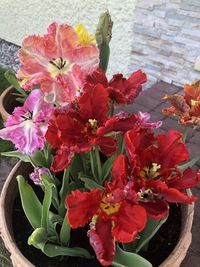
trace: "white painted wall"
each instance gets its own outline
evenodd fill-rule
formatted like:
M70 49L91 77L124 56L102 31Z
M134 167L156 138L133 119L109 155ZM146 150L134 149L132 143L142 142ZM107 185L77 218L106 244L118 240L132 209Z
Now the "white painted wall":
M108 71L109 75L118 72L123 72L124 74L128 74L128 68L131 50L132 36L132 26L135 0L66 0L0 0L0 37L6 40L20 45L23 37L28 34L43 34L50 23L54 21L59 22L57 23L64 22L73 25L80 22L84 24L92 32L94 32L98 21L99 14L108 7L114 22L113 31L113 36L111 44L111 54L109 67Z

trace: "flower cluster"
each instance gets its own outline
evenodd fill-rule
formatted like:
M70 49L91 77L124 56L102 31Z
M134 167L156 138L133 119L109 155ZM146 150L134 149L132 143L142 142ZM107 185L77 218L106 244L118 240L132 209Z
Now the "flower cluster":
M34 230L29 239L28 243L40 249L50 257L62 255L75 256L90 258L91 256L85 248L70 247L70 228L78 228L89 224L87 233L91 245L101 265L106 266L110 265L115 258L117 243L128 243L133 242L147 225L150 218L157 222L166 219L169 213L169 203L179 203L192 204L196 198L192 195L188 195L186 189L196 186L200 180L200 170L194 171L188 167L182 172L179 166L189 160L189 154L183 139L183 135L177 131L171 130L165 134L155 134L154 129L160 128L162 121L151 122L149 112L139 112L135 114L127 114L123 112L115 113L116 105L134 104L134 100L142 90L142 84L147 81L146 74L140 70L132 73L128 79L121 74L116 74L108 81L105 71L101 66L107 65L109 52L103 54L101 49L108 50L112 24L108 12L105 17L101 17L98 27L98 39L90 34L81 23L74 27L64 24L51 24L43 37L33 35L25 38L19 51L19 57L22 65L17 74L21 87L30 93L21 107L17 107L5 123L5 128L0 130L0 137L13 142L17 150L13 155L32 164L34 169L30 176L29 186L22 176L18 177L21 200L27 217ZM199 118L200 88L198 82L190 86L185 86L185 96L165 96L174 106L165 110L165 114L174 114L181 117L180 121L186 125L199 125ZM41 188L41 193L44 197L43 204L33 191L31 181ZM38 212L32 212L28 209L31 200L31 207L38 207Z
M190 85L185 83L184 88L184 95L165 95L164 99L170 102L172 106L163 110L163 113L166 115L175 116L179 118L179 121L182 125L191 127L195 128L199 128L200 126L200 81L196 81Z

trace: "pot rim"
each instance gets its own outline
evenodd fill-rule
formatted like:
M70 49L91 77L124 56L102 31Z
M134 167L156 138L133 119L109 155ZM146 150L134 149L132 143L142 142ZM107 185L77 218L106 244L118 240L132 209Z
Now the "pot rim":
M28 267L36 267L27 259L26 259L17 246L10 233L9 229L7 225L6 218L5 209L6 199L7 193L9 189L10 183L17 170L23 163L24 162L20 161L16 164L15 164L8 176L5 182L1 193L0 200L0 234L3 240L6 247L11 254L10 258L11 258L13 265L15 261L16 262L19 262L19 258L20 258L20 262L24 262L27 266ZM17 257L12 252L14 251L18 254ZM19 264L15 267L21 266ZM24 265L21 265L22 267L23 266L24 267Z
M7 95L14 87L12 85L8 87L2 92L2 94L0 96L0 112L3 119L6 120L10 115L6 110L3 103L5 98Z
M159 267L172 267L170 266L176 267L180 266L181 263L185 257L188 249L191 243L192 237L191 228L192 228L194 213L194 203L190 205L184 205L182 209L182 222L181 231L180 235L179 240L171 254L163 261ZM11 235L6 222L6 216L4 207L5 207L6 196L9 188L10 183L17 170L21 165L26 163L19 161L12 169L7 178L3 187L0 198L0 234L7 248L11 253L11 259L14 264L16 256L12 254L12 250L13 251L17 252L18 256L17 258L20 258L20 262L23 262L27 265L16 265L16 267L20 266L27 267L35 267L21 252L18 248L16 244ZM187 192L190 196L192 194L190 189L188 189Z

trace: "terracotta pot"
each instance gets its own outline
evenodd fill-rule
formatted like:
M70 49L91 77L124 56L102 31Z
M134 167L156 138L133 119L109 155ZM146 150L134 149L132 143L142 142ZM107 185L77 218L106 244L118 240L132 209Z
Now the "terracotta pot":
M0 113L4 121L6 121L8 117L12 112L14 108L14 104L13 104L16 100L15 101L15 96L11 94L11 93L15 91L13 87L14 86L11 86L9 87L3 91L3 92L0 96Z
M14 167L10 173L4 185L1 195L0 209L1 213L0 220L0 226L1 236L7 248L11 254L11 259L14 267L34 267L34 265L27 260L22 254L17 247L13 236L12 225L12 214L13 202L18 190L17 186L16 177L19 174L23 174L25 177L31 171L32 167L29 165L24 163L18 162ZM194 205L188 205L182 207L182 227L180 237L178 242L176 246L171 254L159 267L179 267L181 263L185 257L188 249L190 245L192 237L191 233L191 229L193 220L194 210ZM191 194L190 189L187 193Z

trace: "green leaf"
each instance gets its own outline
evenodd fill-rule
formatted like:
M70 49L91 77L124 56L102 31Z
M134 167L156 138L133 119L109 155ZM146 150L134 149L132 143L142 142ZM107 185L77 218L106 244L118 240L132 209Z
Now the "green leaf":
M143 248L147 245L148 245L148 243L151 239L156 233L160 228L166 221L168 217L167 215L165 218L161 220L157 220L151 219L149 218L146 226L142 232L140 232L139 237L140 235L140 239L138 239L137 246L136 250L134 251L137 253Z
M1 154L2 156L13 157L19 158L21 160L25 162L30 162L30 158L28 156L17 151L11 151L7 152L2 152Z
M102 170L102 175L104 181L110 174L112 167L114 161L117 155L118 154L114 154L114 155L108 158L103 165Z
M45 245L48 240L47 232L45 228L40 227L40 228L35 229L32 233L30 237L28 239L28 244L31 245L32 245L38 249L42 250L43 251Z
M59 215L63 218L65 215L66 211L65 204L65 200L69 189L69 185L70 169L68 168L64 170L63 178L62 181L62 185L59 193L60 197L60 198Z
M19 84L19 83L14 73L13 73L9 70L7 70L4 75L5 77L8 81L19 93L25 97L27 97L27 95L25 91L23 90Z
M49 232L50 234L50 226L49 213L52 200L52 188L56 186L53 184L47 184L49 185L45 186L45 192L42 208L41 226L42 227L46 229L48 234Z
M79 154L75 154L71 164L70 171L71 174L74 180L74 181L78 182L78 180L79 172L83 172L84 170L84 169L81 158Z
M31 156L31 158L35 165L43 167L49 168L50 166L47 161L45 157L44 152L43 150L39 150Z
M52 237L48 237L47 233L45 228L39 227L41 228L37 228L31 235L28 240L28 244L33 246L40 250L49 257L64 256L70 256L88 258L88 259L92 258L89 252L85 249L77 247L71 248L63 246L60 246L52 244L46 243L49 242L47 241L52 239Z
M103 186L100 185L93 180L89 178L81 176L80 180L83 181L86 188L86 189L90 189L88 190L95 188L99 188L103 189Z
M198 155L186 163L183 164L178 166L179 170L182 172L189 167L193 168L192 167L200 160L200 155Z
M152 267L152 264L144 258L137 254L129 252L123 251L121 248L117 247L116 250L116 252L114 260L111 265L117 267Z
M60 237L61 245L68 246L70 239L71 228L67 219L65 215L65 218L64 218L60 233Z
M49 167L46 161L44 156L43 151L37 151L34 155L30 157L18 151L11 151L7 152L2 152L1 155L4 156L11 157L15 157L25 162L28 162L33 163L37 166Z
M7 80L4 75L5 73L8 69L7 69L0 67L0 95L3 91L3 90L10 86L9 82Z
M32 188L25 180L23 176L19 175L18 174L17 179L19 190L22 206L26 216L29 222L34 229L38 228L41 226L42 208L41 202L39 200Z
M72 248L61 246L50 244L46 244L43 249L43 251L48 257L65 256L81 257L84 258L90 259L93 257L90 254L86 249L78 247L74 247Z

